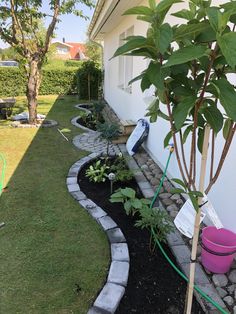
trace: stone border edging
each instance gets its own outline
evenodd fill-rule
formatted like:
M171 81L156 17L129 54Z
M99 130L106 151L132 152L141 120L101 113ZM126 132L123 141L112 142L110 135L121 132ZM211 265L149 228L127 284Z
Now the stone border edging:
M97 297L92 306L89 310L87 314L114 314L125 292L125 288L127 284L128 280L130 262L128 246L125 238L121 230L117 225L105 211L94 203L92 200L88 199L86 195L81 191L77 179L78 174L83 166L101 155L98 153L92 153L73 164L69 170L66 181L67 187L69 192L72 196L101 226L105 232L110 243L111 257L111 262L107 280L104 286Z
M78 127L88 132L95 133L97 132L93 130L83 126L76 121L82 116L79 115L71 119L72 126L73 124L76 127ZM90 113L91 111L85 108L80 107L81 105L85 106L83 105L90 105L85 103L83 104L79 104L75 105L75 108L79 109L86 112L86 113Z
M38 124L40 123L36 124L31 124L33 125L26 123L21 123L22 120L13 121L10 125L11 126L14 128L50 128L58 125L58 122L55 120L50 119L46 119L47 123L43 124L45 123Z

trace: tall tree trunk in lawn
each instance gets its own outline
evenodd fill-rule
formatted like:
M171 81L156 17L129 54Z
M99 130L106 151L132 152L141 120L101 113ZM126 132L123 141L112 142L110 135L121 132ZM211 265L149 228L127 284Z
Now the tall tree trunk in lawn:
M37 119L37 100L40 83L41 74L40 76L41 68L40 61L36 60L32 60L29 65L29 71L27 87L27 98L28 102L29 120L29 124L35 124Z

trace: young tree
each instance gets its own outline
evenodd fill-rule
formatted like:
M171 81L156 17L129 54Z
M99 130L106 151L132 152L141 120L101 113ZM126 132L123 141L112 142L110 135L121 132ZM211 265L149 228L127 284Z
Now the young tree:
M84 4L91 8L94 4L94 0L50 0L49 3L50 12L44 13L42 8L43 2L42 0L9 0L0 2L0 38L11 46L16 49L17 53L23 57L27 66L27 89L26 94L28 102L29 118L29 124L35 124L37 116L37 98L41 80L41 69L45 58L49 49L50 44L56 25L59 21L60 15L70 13L76 14L78 17L87 18L79 8L79 5ZM45 33L39 32L38 30L42 24L42 20L47 17L51 19Z
M180 193L187 192L197 212L196 216L192 249L186 313L191 314L197 242L198 244L202 196L203 192L208 193L218 178L221 171L236 131L236 88L229 76L236 72L236 35L235 31L236 23L236 1L230 1L218 6L211 6L211 0L188 0L189 8L173 13L174 16L185 20L184 24L170 25L166 20L166 15L174 3L183 2L179 0L162 0L157 5L155 0L149 0L149 7L140 6L129 9L125 14L131 14L138 15L138 19L148 22L149 26L146 36L131 36L126 39L126 43L117 50L114 56L124 55L141 56L150 59L149 67L131 82L141 79L141 88L143 92L153 84L156 88L156 100L149 106L147 114L152 122L156 121L157 117L166 119L170 126L170 131L165 138L164 145L168 145L169 139L173 138L176 156L183 181L175 179L181 186ZM211 150L209 175L206 176L206 167L207 151L209 141ZM216 142L216 137L221 131L224 138L224 143L221 148ZM200 167L199 192L196 187L197 173ZM190 144L190 154L186 157L186 143ZM202 154L201 168L197 163L199 153ZM216 146L220 156L220 158L216 158ZM208 183L205 187L205 175L208 179Z
M101 64L102 60L102 49L98 44L93 42L89 40L86 42L85 49L85 54L88 58L96 63Z

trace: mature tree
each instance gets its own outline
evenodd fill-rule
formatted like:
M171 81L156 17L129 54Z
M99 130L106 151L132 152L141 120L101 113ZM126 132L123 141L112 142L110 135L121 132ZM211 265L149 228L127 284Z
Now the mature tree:
M93 42L89 40L86 42L85 49L85 55L91 60L97 63L101 64L102 60L102 48L96 43Z
M56 25L59 21L59 15L71 13L83 18L87 18L79 8L83 4L89 7L93 6L95 0L53 0L49 1L49 12L43 12L43 0L6 0L4 1L0 1L0 38L11 46L15 48L18 54L23 57L27 65L27 89L26 94L28 102L29 118L29 123L33 124L36 122L37 114L37 100L38 92L41 80L41 69L50 45ZM42 24L42 19L48 17L50 20L49 24L46 30L45 34L38 30Z

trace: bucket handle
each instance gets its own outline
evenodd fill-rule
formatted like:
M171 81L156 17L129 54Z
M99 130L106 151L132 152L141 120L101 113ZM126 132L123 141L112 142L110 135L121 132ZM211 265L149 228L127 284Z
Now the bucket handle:
M213 255L220 256L228 256L232 255L236 253L236 250L229 252L222 253L213 251L208 248L204 245L202 241L200 241L200 244L203 249L209 253Z

